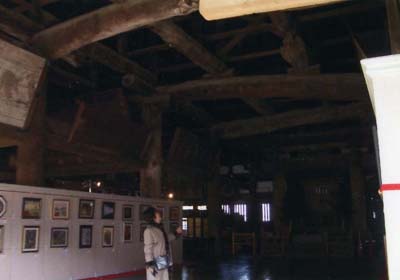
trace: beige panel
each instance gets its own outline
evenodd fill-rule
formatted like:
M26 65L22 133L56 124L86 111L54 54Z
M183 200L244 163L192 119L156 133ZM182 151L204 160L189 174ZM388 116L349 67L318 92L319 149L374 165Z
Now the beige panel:
M328 4L347 1L349 0L217 0L200 0L200 13L208 20L214 20L252 14L294 9Z

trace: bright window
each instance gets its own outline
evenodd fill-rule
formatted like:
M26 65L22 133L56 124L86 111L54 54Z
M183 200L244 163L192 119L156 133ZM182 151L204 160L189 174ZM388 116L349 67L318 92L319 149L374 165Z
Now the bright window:
M183 231L187 231L188 229L188 219L186 218L182 218L182 229Z
M231 212L230 205L221 205L221 206L223 213L228 215L232 213Z
M186 211L188 210L192 210L195 208L193 206L185 205L187 206L182 206L182 209Z
M245 222L247 222L247 205L245 204L235 204L234 207L234 213L238 214L243 217Z
M271 220L271 208L270 203L263 203L261 204L262 208L262 222L270 222Z
M197 209L200 211L206 211L207 209L207 205L200 205L196 207L198 208Z

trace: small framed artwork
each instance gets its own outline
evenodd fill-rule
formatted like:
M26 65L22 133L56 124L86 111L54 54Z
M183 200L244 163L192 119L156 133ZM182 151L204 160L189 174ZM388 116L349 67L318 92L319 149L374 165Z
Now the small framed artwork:
M67 228L52 228L51 231L51 242L50 247L53 248L67 248L68 246L68 241L69 229Z
M52 216L53 220L68 220L69 218L70 205L70 201L68 200L62 200L54 199L53 202L52 212Z
M113 202L103 202L102 207L102 219L114 219L115 211L115 203Z
M92 246L92 236L93 226L91 225L82 225L80 226L79 241L79 248L91 248Z
M6 213L7 209L7 203L4 197L2 196L0 196L0 218Z
M0 225L0 254L3 253L4 243L4 241L5 229L3 225Z
M23 198L22 213L22 218L25 219L40 219L41 217L41 199L39 198Z
M103 227L102 238L102 246L105 247L113 247L114 239L114 227L112 226L105 226Z
M23 228L22 241L22 253L38 252L39 250L39 241L40 227L38 226L24 226Z
M122 208L122 219L125 220L133 220L134 216L134 206L132 205L123 205Z
M128 243L133 242L133 224L131 223L123 223L123 242Z
M171 221L178 221L179 219L179 215L180 215L179 211L179 207L170 207L169 212L169 216Z
M93 200L84 199L80 199L79 204L79 218L82 219L93 219L94 217L95 205L95 201Z
M144 221L142 220L144 220L144 212L150 207L152 206L149 205L140 205L140 220Z
M164 214L165 210L163 209L166 209L162 206L157 206L156 209L161 215L161 218L164 218Z
M147 224L143 223L140 225L140 241L143 242L144 240L144 232L147 226Z

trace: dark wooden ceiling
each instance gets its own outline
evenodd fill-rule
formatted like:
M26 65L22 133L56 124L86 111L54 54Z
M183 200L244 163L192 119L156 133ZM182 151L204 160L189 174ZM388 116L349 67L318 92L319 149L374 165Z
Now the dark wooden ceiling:
M123 88L130 102L132 120L140 120L140 101L144 96L150 99L162 97L164 91L171 91L168 107L164 115L165 136L171 138L176 127L184 127L198 133L215 129L217 124L240 120L278 116L277 122L289 122L291 112L300 111L305 115L317 113L321 108L334 109L348 104L352 99L347 97L361 80L359 88L363 87L359 62L360 58L390 54L390 42L384 1L370 1L362 0L310 9L270 14L260 14L224 20L208 22L197 12L111 37L74 52L70 56L51 61L48 92L48 116L57 116L62 112L74 112L77 100L91 101L98 94L112 89ZM121 1L85 0L2 0L0 8L9 13L9 18L0 12L0 37L27 48L32 48L31 35L56 24ZM240 94L233 93L222 98L214 98L212 89L194 89L191 95L204 94L202 98L186 98L185 93L175 94L170 87L197 80L210 80L253 76L282 75L271 78L276 84L266 81L261 85L254 84L252 89L260 87L255 96L246 96L247 88L243 91L241 86L230 86L229 92L237 90ZM265 143L263 139L274 139L280 135L307 134L317 134L325 131L363 127L372 119L370 115L364 118L337 119L333 117L323 122L306 120L277 128L278 132L267 130L257 135L243 135L248 147L254 137ZM310 76L321 77L316 88L312 87L313 82L297 88L284 82L288 75L291 80L294 75L308 81ZM146 86L134 87L122 86L123 78L133 70L144 80ZM228 150L232 151L243 145L243 141L234 139L224 142ZM5 22L12 17L20 26L11 29ZM343 73L356 73L359 77L342 78ZM284 94L270 94L281 87ZM323 74L333 74L331 82ZM317 143L328 141L329 137L322 138ZM270 90L264 96L264 87ZM302 95L312 91L308 97ZM219 92L227 91L222 87ZM298 90L299 96L293 95Z

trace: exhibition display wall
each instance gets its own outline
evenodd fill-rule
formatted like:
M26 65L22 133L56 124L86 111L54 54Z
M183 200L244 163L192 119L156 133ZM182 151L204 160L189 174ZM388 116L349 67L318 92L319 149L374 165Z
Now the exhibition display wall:
M176 201L147 199L138 197L123 196L14 185L0 184L0 278L6 280L74 280L142 270L144 266L144 258L142 236L145 226L140 213L149 206L156 207L164 213L164 224L167 232L172 231L179 226L181 219L181 203ZM174 263L182 263L182 240L179 239L171 243Z

